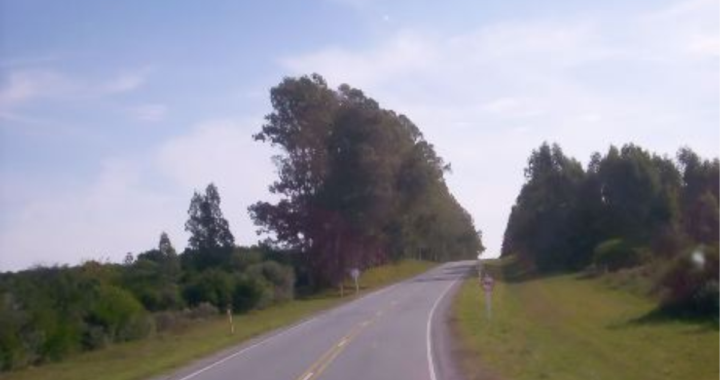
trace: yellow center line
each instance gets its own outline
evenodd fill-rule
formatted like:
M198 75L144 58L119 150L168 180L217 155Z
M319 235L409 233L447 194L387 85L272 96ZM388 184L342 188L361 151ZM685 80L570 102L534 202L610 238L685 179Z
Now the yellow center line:
M344 348L341 346L334 351L331 357L327 360L320 366L315 373L314 378L316 378L321 374L324 372L324 371L337 356L342 352ZM360 333L362 329L359 329L353 336L349 337L348 336L347 342L349 342L353 339Z
M344 349L355 337L359 335L364 328L372 324L376 319L370 319L354 326L349 333L342 338L309 367L297 380L309 380L316 379Z

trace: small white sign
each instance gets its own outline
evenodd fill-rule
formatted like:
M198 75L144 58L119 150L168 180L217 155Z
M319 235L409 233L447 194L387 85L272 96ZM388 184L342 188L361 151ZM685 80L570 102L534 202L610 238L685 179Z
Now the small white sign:
M359 286L358 279L360 274L360 270L357 268L353 268L350 270L350 274L354 281L356 293L356 295L359 291Z
M350 272L350 274L353 279L357 279L358 278L360 274L360 270L356 268L352 268Z

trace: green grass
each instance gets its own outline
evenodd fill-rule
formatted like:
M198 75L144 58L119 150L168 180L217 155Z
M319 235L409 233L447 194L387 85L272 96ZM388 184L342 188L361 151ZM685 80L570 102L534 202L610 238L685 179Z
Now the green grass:
M497 282L493 295L493 318L489 322L485 316L484 296L475 278L466 281L458 293L453 306L454 330L459 337L461 349L460 362L469 379L492 378L521 380L526 379L605 379L612 380L635 379L671 379L718 380L719 349L717 323L648 319L656 305L651 299L623 290L613 289L602 279L585 279L575 275L561 275L520 281Z
M172 370L192 361L274 329L292 324L315 313L354 299L353 295L340 298L332 292L320 297L292 301L263 310L253 312L235 317L236 331L234 335L229 334L228 321L223 316L196 323L180 332L163 334L143 340L114 345L105 349L76 355L60 362L14 372L0 374L2 380L37 380L42 379L65 380L129 380L144 379ZM427 262L408 260L395 265L390 265L372 269L361 275L362 293L366 292L421 273L432 268L435 264Z

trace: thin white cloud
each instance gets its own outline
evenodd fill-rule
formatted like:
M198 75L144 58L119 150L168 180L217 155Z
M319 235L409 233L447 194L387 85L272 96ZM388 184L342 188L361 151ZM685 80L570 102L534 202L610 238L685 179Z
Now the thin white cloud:
M0 69L21 68L26 68L31 66L44 65L60 60L60 55L47 54L49 55L30 56L7 58L0 57Z
M141 121L148 122L156 122L164 120L167 116L168 108L165 104L146 104L135 107L133 107L130 111L133 117Z
M101 92L111 94L129 92L137 89L146 83L149 69L145 68L134 72L129 72L118 75L101 86Z
M149 69L144 68L131 72L127 72L105 81L95 81L84 78L79 78L51 69L35 69L18 68L6 71L4 80L0 87L0 116L15 113L17 109L31 105L36 101L49 99L58 100L67 100L80 98L85 99L92 99L136 90L146 83Z
M369 6L376 4L380 2L379 0L325 0L325 1L342 5L350 7L358 10L367 8Z
M712 53L717 40L717 3L696 0L642 15L627 15L622 19L578 18L571 15L564 19L503 22L448 36L421 29L399 31L381 44L360 50L331 46L280 60L289 74L321 73L334 85L346 82L360 88L385 106L406 114L417 123L442 156L452 162L454 173L447 179L452 190L473 215L479 228L483 228L489 255L497 254L509 209L521 185L528 152L543 141L558 141L571 155L586 161L591 151L630 141L670 155L678 146L689 145L704 155L717 155L718 55ZM0 231L0 251L23 254L0 256L0 270L21 268L36 262L76 263L79 257L120 259L128 251L136 252L155 246L159 232L166 229L179 249L187 241L183 226L191 193L213 181L220 187L225 215L240 243L253 243L255 236L245 208L257 199L268 199L267 186L274 178L270 148L249 138L260 126L261 118L246 120L219 120L200 123L184 134L172 137L143 153L107 159L94 180L32 201L8 228ZM74 92L102 96L137 90L147 84L147 71L89 83L51 71L12 71L0 89L0 108L19 109L45 96L62 97ZM164 119L168 109L159 103L130 108L132 116L148 121ZM3 191L17 192L10 183Z
M0 234L0 252L23 252L17 255L0 255L0 270L14 270L37 264L77 264L80 259L109 259L118 263L128 251L137 253L154 247L161 231L168 231L177 249L183 249L187 240L184 225L191 196L194 190L203 190L208 183L216 182L222 198L222 209L239 244L251 244L256 242L255 228L247 213L247 207L255 202L269 197L267 187L274 178L270 147L252 140L251 135L261 126L261 118L242 120L219 120L200 123L184 134L172 137L144 152L136 152L131 156L106 158L95 178L87 183L56 191L27 204ZM23 190L8 183L2 190L10 198L14 192Z
M349 83L368 86L399 76L415 73L426 68L428 63L433 63L437 61L436 52L433 44L428 41L431 37L417 34L413 32L407 31L399 33L386 43L381 46L371 50L358 52L339 48L330 48L304 55L285 58L279 63L294 73L320 72L329 78L336 79L341 78Z
M688 47L688 51L702 55L715 56L720 56L720 36L714 35L697 35L692 37Z
M4 84L0 89L0 112L7 112L12 109L34 99L52 97L67 93L71 93L77 91L77 86L65 76L50 70L18 70L8 73Z
M712 51L717 39L717 4L709 1L693 1L653 12L609 18L605 16L556 18L552 20L518 20L493 24L458 34L444 36L421 30L402 30L376 46L363 50L331 47L282 60L283 66L294 74L321 73L333 84L347 83L362 89L385 106L406 114L417 123L442 156L453 163L454 172L448 180L454 192L475 218L477 225L484 230L490 256L498 253L509 210L522 182L522 170L529 152L543 141L557 141L573 156L585 161L593 151L632 141L659 152L671 154L681 145L690 145L704 155L717 155L718 78L717 55L703 54Z

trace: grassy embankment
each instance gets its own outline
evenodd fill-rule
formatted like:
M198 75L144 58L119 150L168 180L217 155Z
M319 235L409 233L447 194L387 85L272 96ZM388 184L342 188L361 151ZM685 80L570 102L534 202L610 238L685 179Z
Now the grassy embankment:
M166 372L224 348L237 344L258 335L280 327L292 324L315 313L356 298L352 296L341 298L333 292L325 292L322 296L296 300L262 310L253 312L235 317L236 331L234 335L229 334L229 327L226 318L221 316L209 320L198 322L179 332L159 334L153 337L143 340L114 345L102 350L80 354L60 362L14 372L0 374L2 380L36 380L43 379L66 380L102 379L107 380L126 380L143 379ZM434 263L408 260L396 265L389 265L372 269L361 275L361 294L389 284L421 273L433 267ZM354 294L354 288L347 287L348 294Z
M459 337L461 364L469 380L482 379L551 379L555 380L596 379L620 380L627 379L671 379L718 380L719 345L717 321L684 321L653 317L656 303L651 299L623 289L613 289L606 278L589 279L578 275L564 275L522 280L507 274L498 260L485 265L499 278L505 272L506 281L498 281L494 291L492 320L486 321L484 296L476 278L465 281L453 304L454 330Z

